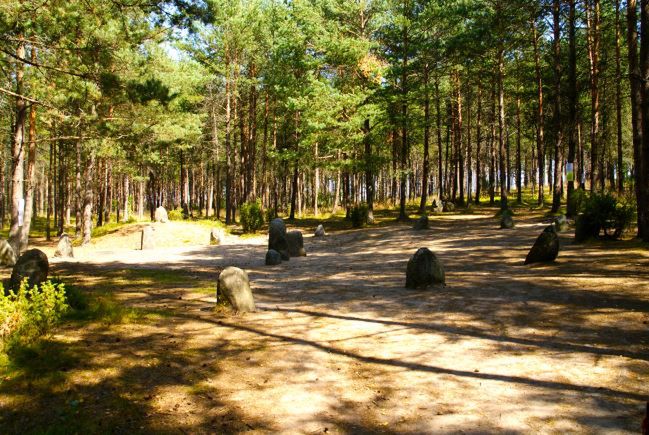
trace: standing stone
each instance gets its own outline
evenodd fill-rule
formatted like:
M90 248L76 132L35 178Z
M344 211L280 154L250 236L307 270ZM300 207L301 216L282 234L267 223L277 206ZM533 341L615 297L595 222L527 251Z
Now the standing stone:
M220 245L224 237L223 231L219 229L215 228L213 228L210 233L210 245Z
M442 202L438 198L434 198L432 202L431 208L433 213L441 213L444 211L443 208Z
M282 218L276 218L271 221L269 225L269 240L268 249L273 249L281 254L282 260L286 261L290 259L287 238L286 226Z
M413 227L414 230L424 230L429 229L429 220L427 215L422 215L415 223Z
M514 222L511 214L509 213L503 213L501 217L500 224L500 228L503 229L510 229L514 228Z
M9 243L5 240L0 240L0 265L4 266L8 266L10 267L16 265L16 255L13 249Z
M18 259L13 268L10 283L10 288L17 292L23 279L27 278L28 282L28 286L30 289L38 285L47 280L49 269L49 264L47 256L41 251L37 249L31 249L22 254Z
M148 225L143 228L141 235L141 250L155 249L154 228L150 225Z
M417 288L426 287L433 284L445 284L445 274L443 266L434 253L427 248L421 248L409 259L406 274L406 288Z
M168 221L168 215L166 210L164 207L160 206L155 211L154 218L156 222L165 223L169 222Z
M289 256L293 257L306 256L306 252L304 248L303 236L300 231L291 231L287 233L286 238L288 245Z
M74 257L72 244L70 238L65 232L60 236L54 256L56 258L72 258Z
M324 237L326 234L325 230L322 224L319 224L314 233L315 237Z
M449 201L444 201L443 204L443 212L454 212L455 210L455 205L453 202Z
M234 267L228 267L221 272L218 279L217 296L217 301L223 297L237 312L255 312L255 307L254 299L250 287L247 273L242 269Z
M555 218L553 222L556 232L560 232L565 231L568 227L568 223L567 219L565 215L560 215Z
M528 254L524 263L524 264L528 264L540 262L552 262L557 258L559 251L559 239L554 226L550 225L544 229L535 242Z
M267 252L265 259L265 265L276 265L281 264L282 261L281 254L275 250L271 249L270 248Z

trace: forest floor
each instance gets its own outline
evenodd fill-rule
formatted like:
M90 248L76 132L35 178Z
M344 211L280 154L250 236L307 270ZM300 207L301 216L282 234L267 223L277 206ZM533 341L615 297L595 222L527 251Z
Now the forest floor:
M433 216L428 231L413 231L410 224L386 223L358 230L337 230L320 239L310 237L315 225L302 221L308 255L271 267L264 266L267 237L227 237L222 246L206 246L210 229L183 223L157 224L159 237L175 235L178 247L166 243L153 251L137 251L137 225L108 236L88 248L75 248L75 262L51 262L52 274L90 294L94 301L92 317L66 320L46 341L17 355L0 382L0 433L270 433L638 433L649 390L649 250L634 240L573 244L570 233L562 234L562 250L555 264L522 266L527 251L547 223L541 213L525 212L517 217L514 230L499 230L494 209L479 209L472 214ZM259 311L241 316L214 310L215 283L220 270L232 264L248 271ZM446 268L447 286L415 291L404 288L406 262L417 248L425 246L437 254ZM202 245L186 246L186 242L203 238Z

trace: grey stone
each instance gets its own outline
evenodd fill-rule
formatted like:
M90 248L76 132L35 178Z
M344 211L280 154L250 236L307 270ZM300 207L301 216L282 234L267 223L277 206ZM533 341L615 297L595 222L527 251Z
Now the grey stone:
M141 235L141 249L146 250L155 249L155 243L154 228L150 225L148 225L143 228Z
M500 224L500 228L503 229L510 229L514 228L514 222L511 214L509 213L503 213L501 217Z
M54 256L56 258L74 258L72 243L69 237L65 232L60 236Z
M553 225L546 227L536 240L525 260L524 264L528 264L540 262L552 262L557 258L559 251L559 238Z
M443 212L451 212L455 211L455 205L453 202L449 201L444 201L443 204Z
M168 215L166 210L164 207L160 206L155 211L154 218L156 222L167 223L168 221Z
M556 231L559 232L565 231L568 227L568 221L565 215L560 215L555 218L553 222Z
M442 202L439 198L434 198L431 205L431 209L433 213L442 213L444 210Z
M221 272L218 279L217 296L217 300L222 298L228 302L237 312L254 312L256 308L251 290L247 273L242 269L234 267L228 267Z
M324 237L326 234L325 230L322 224L319 224L314 233L315 237Z
M282 261L281 254L275 250L271 249L270 248L267 252L265 259L265 265L276 265L281 264Z
M288 247L289 255L292 257L307 256L304 246L303 236L300 231L291 231L287 233L286 238L288 243Z
M429 229L429 220L427 215L424 215L419 218L418 218L413 227L414 230L424 230Z
M210 245L220 245L223 240L224 236L224 234L222 230L217 228L213 228L210 233Z
M8 266L10 267L16 265L16 255L13 249L9 243L5 240L0 240L0 265L4 266Z
M406 274L406 288L420 288L435 284L445 284L445 274L443 266L434 253L427 248L421 248L409 259Z
M290 259L287 238L286 226L282 218L274 218L269 225L269 238L268 249L271 249L275 250L281 254L282 260L286 261Z
M22 254L18 259L13 268L9 287L15 291L19 290L22 281L27 277L29 289L39 285L47 280L49 269L49 264L47 256L41 251L37 249L31 249Z

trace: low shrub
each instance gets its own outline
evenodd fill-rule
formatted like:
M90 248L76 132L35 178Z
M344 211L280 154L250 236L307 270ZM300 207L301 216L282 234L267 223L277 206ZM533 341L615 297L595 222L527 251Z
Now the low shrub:
M369 210L366 204L361 204L355 206L351 209L350 216L351 221L354 228L359 228L363 227L368 224L369 214Z
M621 203L617 198L609 193L598 194L593 192L583 203L583 211L576 219L575 241L580 242L592 238L618 239L624 231L631 225L634 219L634 210L633 206Z
M28 289L26 279L21 285L20 289L16 293L11 290L5 291L0 283L0 352L18 343L26 346L49 332L54 325L69 308L66 297L65 286L61 283L55 284L50 281L43 283L38 287Z
M240 208L240 220L244 232L249 233L259 230L264 225L264 215L261 204L258 200L244 203Z
M181 208L177 208L168 211L168 219L174 221L178 221L183 220L183 211Z

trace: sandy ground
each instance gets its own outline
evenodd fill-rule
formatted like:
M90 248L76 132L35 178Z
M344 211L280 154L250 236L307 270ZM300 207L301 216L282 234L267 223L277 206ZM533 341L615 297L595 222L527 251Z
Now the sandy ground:
M539 217L518 218L516 230L499 230L496 218L476 215L435 218L429 231L414 231L405 225L342 232L319 239L305 237L306 256L272 267L263 266L267 238L246 239L228 238L221 247L198 246L137 251L127 244L117 249L99 245L75 250L78 263L53 263L54 273L83 282L87 287L133 268L183 272L181 283L161 285L115 285L114 296L128 306L169 310L169 317L137 323L85 328L63 327L54 338L85 351L83 359L65 368L65 385L30 405L42 407L75 396L106 432L207 433L612 433L638 433L644 404L649 392L649 252L628 242L572 244L569 235L562 236L562 250L555 264L522 267L522 260L544 225ZM214 311L211 291L220 270L233 264L249 272L258 308L256 314L236 315ZM404 289L406 262L418 247L433 249L445 266L448 286L416 291ZM0 422L11 429L30 428L29 391L9 391L0 388ZM116 409L116 396L123 407Z

